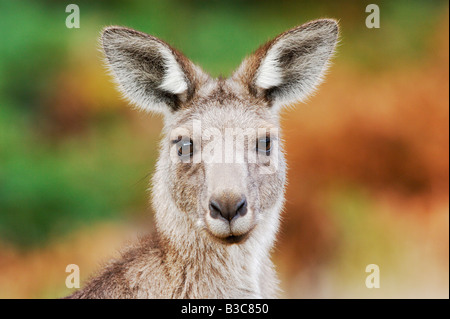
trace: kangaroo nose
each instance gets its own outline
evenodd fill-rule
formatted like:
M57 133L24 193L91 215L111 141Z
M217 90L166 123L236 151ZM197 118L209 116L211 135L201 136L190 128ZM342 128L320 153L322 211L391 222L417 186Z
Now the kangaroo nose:
M228 221L230 221L237 216L244 216L247 212L247 202L245 196L241 195L237 196L231 196L223 195L218 197L213 196L210 200L209 208L211 217L216 218L221 217Z

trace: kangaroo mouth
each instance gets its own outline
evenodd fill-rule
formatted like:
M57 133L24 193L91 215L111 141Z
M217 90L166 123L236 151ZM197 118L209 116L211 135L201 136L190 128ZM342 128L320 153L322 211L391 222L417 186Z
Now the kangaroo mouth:
M237 244L241 244L246 241L246 240L249 236L251 230L246 233L239 235L235 235L231 234L227 236L223 237L215 234L213 233L208 229L207 228L207 232L212 238L213 236L214 240L222 244L230 245Z
M251 235L252 231L256 225L253 219L252 214L247 213L246 215L228 221L222 218L220 219L216 218L210 218L209 213L206 217L204 230L217 242L226 245L241 244L247 240Z
M248 233L241 235L231 235L227 237L220 239L223 241L227 244L236 244L241 243L245 241L245 239L247 239L249 232Z

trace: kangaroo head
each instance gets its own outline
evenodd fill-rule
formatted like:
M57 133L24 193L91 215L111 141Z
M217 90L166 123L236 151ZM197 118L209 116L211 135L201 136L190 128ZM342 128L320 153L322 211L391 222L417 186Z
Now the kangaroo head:
M275 231L283 201L286 169L279 126L279 112L282 106L304 100L320 83L336 44L338 33L337 23L333 20L324 19L311 22L285 32L267 43L246 59L229 79L213 79L176 50L157 38L131 29L120 27L108 27L103 31L102 42L108 64L124 96L140 109L164 114L165 126L154 185L154 196L159 197L159 204L176 210L172 215L159 218L167 224L176 223L180 220L189 223L189 229L214 239L219 243L242 243L257 228Z

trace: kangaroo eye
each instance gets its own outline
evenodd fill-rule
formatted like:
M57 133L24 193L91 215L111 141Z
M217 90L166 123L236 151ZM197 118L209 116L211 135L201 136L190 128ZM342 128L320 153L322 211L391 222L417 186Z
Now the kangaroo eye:
M193 155L194 149L193 143L192 139L181 139L181 138L176 142L177 152L178 156L183 157L190 157Z
M266 138L262 138L258 139L257 144L257 151L262 154L269 155L272 147L270 137L264 137Z

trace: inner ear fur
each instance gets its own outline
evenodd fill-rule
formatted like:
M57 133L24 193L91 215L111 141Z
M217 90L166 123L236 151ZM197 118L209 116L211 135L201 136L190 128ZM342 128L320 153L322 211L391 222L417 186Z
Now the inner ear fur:
M299 26L282 33L272 40L264 44L245 60L234 74L233 77L247 87L250 93L257 97L263 97L269 101L271 105L280 105L294 103L303 100L312 93L321 82L329 65L329 61L334 52L338 36L338 25L336 21L331 19L320 19Z
M201 72L184 55L165 42L155 37L129 28L113 26L104 29L101 38L102 47L105 54L107 64L122 94L130 101L141 109L160 112L172 112L177 110L181 104L192 98L197 86L197 79L196 72Z

